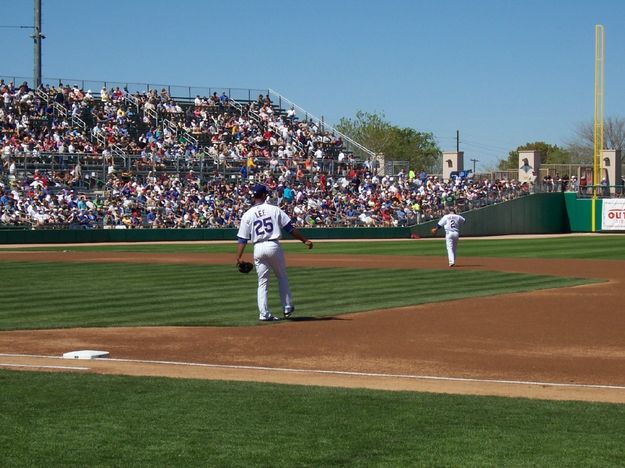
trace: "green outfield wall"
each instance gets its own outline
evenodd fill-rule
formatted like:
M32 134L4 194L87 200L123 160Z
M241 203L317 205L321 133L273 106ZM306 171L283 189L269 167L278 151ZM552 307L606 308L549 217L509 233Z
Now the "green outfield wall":
M592 199L578 199L575 192L564 193L566 210L572 232L592 232ZM595 228L598 232L601 228L602 214L602 201L598 199L595 203Z
M563 193L553 193L535 194L470 211L462 214L467 219L462 229L462 236L486 236L516 234L551 234L571 232ZM437 220L419 225L413 228L413 233L421 237L429 237L431 228L436 225Z
M162 241L180 242L193 241L236 240L237 229L227 228L225 229L91 229L83 230L79 229L59 230L14 230L6 229L0 230L0 244L34 244L57 243L91 243L114 242L139 242ZM411 234L410 228L304 228L300 230L307 236L313 239L381 239L408 238Z
M558 193L535 194L471 211L463 214L467 221L462 230L462 236L486 236L516 234L554 234L574 232L592 232L592 199L578 199L575 193ZM84 230L79 229L57 230L22 230L0 229L0 244L79 243L169 241L175 242L221 240L236 240L236 229L106 229ZM417 237L431 237L430 230L436 223L437 219L411 228L301 228L303 234L313 239L387 239ZM600 230L601 222L601 201L597 200L595 207L596 231Z

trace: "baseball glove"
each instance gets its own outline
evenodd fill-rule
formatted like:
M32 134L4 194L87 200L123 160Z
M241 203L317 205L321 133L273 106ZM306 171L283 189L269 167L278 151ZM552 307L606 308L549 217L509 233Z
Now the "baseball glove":
M436 235L438 231L438 229L436 228L432 228L431 230L431 234L434 235Z
M238 263L237 262L236 268L237 266L238 271L247 275L254 267L253 263L243 261Z

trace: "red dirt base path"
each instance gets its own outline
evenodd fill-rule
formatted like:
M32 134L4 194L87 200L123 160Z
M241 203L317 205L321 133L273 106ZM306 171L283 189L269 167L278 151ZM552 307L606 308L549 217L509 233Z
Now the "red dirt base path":
M280 383L556 399L567 399L625 403L625 315L623 311L625 264L619 261L461 258L456 268L464 270L495 270L604 279L608 282L569 288L555 289L373 311L328 318L304 318L252 327L190 327L100 328L1 332L0 337L0 368L234 380L248 380ZM154 254L68 251L64 252L0 252L0 259L79 262L149 262L211 264L231 264L233 256L214 254ZM297 254L287 257L289 266L349 266L363 268L447 268L445 259L432 257L334 256ZM85 349L109 351L110 360L61 360L62 353Z

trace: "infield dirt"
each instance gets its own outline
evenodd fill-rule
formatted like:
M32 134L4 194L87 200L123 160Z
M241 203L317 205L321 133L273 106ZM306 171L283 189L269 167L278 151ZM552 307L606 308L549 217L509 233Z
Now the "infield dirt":
M575 400L625 402L625 314L623 310L625 268L621 261L461 258L457 268L465 270L491 270L602 279L606 282L574 287L486 297L328 317L301 317L278 323L253 327L174 327L70 329L0 332L0 366L11 368L58 371L57 367L80 367L79 372L256 381L312 385L317 385ZM0 259L34 261L232 264L233 254L157 254L102 252L71 252L0 252ZM437 257L340 255L336 256L288 254L288 266L356 267L361 268L447 268L445 260ZM82 349L109 350L112 359L83 361L58 359L65 352Z

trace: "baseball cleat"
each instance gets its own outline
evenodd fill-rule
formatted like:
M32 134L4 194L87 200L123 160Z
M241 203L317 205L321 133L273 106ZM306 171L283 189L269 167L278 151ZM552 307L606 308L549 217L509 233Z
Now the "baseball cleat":
M283 312L284 318L286 318L288 319L295 310L295 306L289 306L291 307L286 306Z
M276 317L270 314L268 315L260 316L259 319L259 321L276 321L280 320L279 317Z
M456 265L454 263L450 263L449 266L449 267L453 267Z

